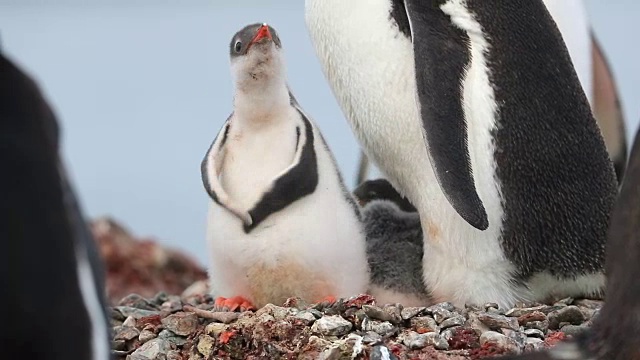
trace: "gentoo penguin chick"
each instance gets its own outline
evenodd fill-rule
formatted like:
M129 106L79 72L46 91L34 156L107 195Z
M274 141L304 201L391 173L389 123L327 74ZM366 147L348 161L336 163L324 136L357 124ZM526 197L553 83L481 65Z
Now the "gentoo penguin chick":
M508 309L518 301L535 301L557 296L583 296L599 294L604 286L603 266L606 231L617 188L613 167L562 37L542 0L487 1L463 0L424 1L420 0L306 0L306 22L322 68L361 146L394 187L418 209L424 234L424 280L435 301L450 301L459 306L495 302Z
M380 178L382 179L367 180L361 183L353 192L353 194L358 201L360 206L364 206L371 201L376 199L387 200L392 202L398 206L403 212L417 212L416 208L403 196L396 191L388 180Z
M369 293L376 298L377 304L387 304L400 303L405 306L423 306L430 303L429 296L422 279L422 232L419 215L413 209L412 205L393 188L389 182L384 179L377 179L364 182L353 193L362 206L362 216L367 239L367 257L371 274L370 278Z
M110 340L104 293L104 273L97 249L80 210L59 154L59 130L56 118L36 83L7 57L0 53L0 167L3 175L0 179L0 236L4 247L0 254L0 287L2 291L1 306L5 311L2 326L12 331L2 331L0 337L3 359L49 359L106 360L110 358Z
M290 297L296 296L311 301L347 297L364 293L368 282L368 272L365 249L365 239L358 207L345 185L332 155L319 130L302 110L288 88L281 42L275 30L266 24L254 24L245 27L233 36L230 45L231 68L235 78L234 109L202 161L202 177L205 188L212 199L208 221L208 240L211 284L217 307L227 309L260 307L268 303L280 304Z
M640 227L640 130L637 130L626 172L612 217L608 237L606 257L607 291L606 301L589 331L580 335L573 341L561 343L549 351L503 358L517 360L586 360L640 360L640 287Z

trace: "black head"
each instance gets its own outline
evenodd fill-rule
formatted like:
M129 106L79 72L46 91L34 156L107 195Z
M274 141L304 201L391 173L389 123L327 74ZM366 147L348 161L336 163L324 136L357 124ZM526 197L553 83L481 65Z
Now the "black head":
M281 42L277 33L274 28L264 23L256 23L254 24L248 25L236 33L233 37L230 43L230 57L233 59L237 57L246 55L250 49L256 44L263 44L273 42L278 49L281 48Z
M360 184L353 192L354 195L358 200L361 206L363 206L370 201L378 199L392 201L402 210L408 212L417 212L416 208L404 197L385 179L376 179L374 180L367 180Z

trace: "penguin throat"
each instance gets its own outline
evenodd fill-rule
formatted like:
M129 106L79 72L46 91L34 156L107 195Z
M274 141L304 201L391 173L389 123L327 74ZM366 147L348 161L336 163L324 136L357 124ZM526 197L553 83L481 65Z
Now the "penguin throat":
M236 93L234 99L234 112L241 118L247 119L250 121L262 121L261 119L271 118L275 114L290 106L290 101L288 89L284 80L280 81L259 81L254 83L249 86L237 86Z

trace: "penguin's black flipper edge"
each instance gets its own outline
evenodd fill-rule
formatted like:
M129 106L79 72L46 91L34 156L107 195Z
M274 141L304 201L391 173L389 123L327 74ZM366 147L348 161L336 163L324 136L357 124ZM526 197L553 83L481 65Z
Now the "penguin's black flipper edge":
M462 82L466 67L470 61L469 39L466 33L453 25L450 19L439 7L439 1L403 0L411 28L411 37L421 41L412 41L415 61L417 90L417 100L421 112L423 131L429 156L438 182L447 199L460 216L471 225L480 230L488 229L488 216L476 189L472 172L467 140L468 136L463 107Z
M244 230L247 234L256 227L264 220L272 214L281 210L298 200L314 192L317 187L319 182L318 165L314 144L315 139L313 126L301 109L294 105L302 119L303 127L296 127L296 150L293 163L274 179L270 188L265 192L257 203L249 212L253 221L252 225L244 226Z
M204 158L201 163L201 175L203 184L208 194L213 201L226 209L242 220L245 225L252 225L252 220L248 212L241 209L234 204L224 190L218 178L220 173L225 154L225 149L224 147L228 137L230 128L230 121L234 114L231 114L209 148Z

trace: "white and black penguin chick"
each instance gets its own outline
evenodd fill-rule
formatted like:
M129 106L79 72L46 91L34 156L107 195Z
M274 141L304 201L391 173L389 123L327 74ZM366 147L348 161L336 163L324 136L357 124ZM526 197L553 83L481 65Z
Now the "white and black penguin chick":
M429 296L422 279L423 245L422 241L423 235L419 215L411 203L399 194L386 179L376 179L363 182L353 191L354 195L362 207L362 214L367 240L367 256L371 275L368 293L375 297L377 304L391 304L400 303L405 306L423 306L430 303Z
M230 310L260 307L268 303L280 304L290 297L299 297L310 302L354 296L365 292L369 280L365 246L365 237L357 204L345 186L332 154L318 129L297 103L287 85L282 44L275 30L266 24L251 24L234 34L230 44L231 67L235 82L234 109L206 154L201 167L203 183L211 199L207 235L211 287L218 308Z
M605 304L594 321L591 329L567 342L561 343L548 351L503 358L514 360L640 360L640 288L640 129L636 134L619 195L612 216L608 235L606 255L607 291Z

